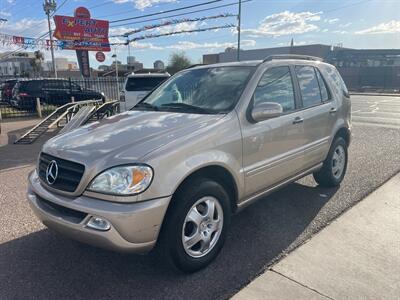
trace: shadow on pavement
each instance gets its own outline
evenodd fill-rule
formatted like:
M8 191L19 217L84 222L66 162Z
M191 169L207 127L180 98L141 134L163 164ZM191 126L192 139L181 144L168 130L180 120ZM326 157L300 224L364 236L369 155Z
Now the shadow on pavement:
M122 298L145 299L216 299L226 298L231 295L265 266L293 246L313 221L323 206L327 204L338 189L325 189L294 183L251 206L233 218L229 236L219 257L207 268L191 275L179 274L171 270L153 254L144 256L119 254L87 246L63 237L46 229L0 245L0 297L4 299L13 298Z
M43 144L49 139L55 135L52 131L44 134L37 140L31 144L22 145L14 144L17 138L29 130L31 127L21 129L17 130L8 132L8 144L0 147L0 171L5 169L17 167L30 164L35 164Z

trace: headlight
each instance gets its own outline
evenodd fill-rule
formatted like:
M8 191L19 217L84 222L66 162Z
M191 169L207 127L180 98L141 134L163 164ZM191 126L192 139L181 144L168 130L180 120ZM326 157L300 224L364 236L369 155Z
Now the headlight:
M99 174L89 185L88 190L99 193L120 195L124 196L137 194L143 192L151 183L153 175L153 170L149 166L143 165L135 165L131 166L120 166L109 169Z

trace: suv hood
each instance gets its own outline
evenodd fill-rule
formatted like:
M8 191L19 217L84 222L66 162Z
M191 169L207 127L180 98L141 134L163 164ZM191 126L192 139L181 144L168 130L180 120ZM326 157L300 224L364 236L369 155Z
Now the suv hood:
M79 128L73 131L55 137L48 141L43 147L43 152L65 159L82 163L89 167L97 163L98 168L100 159L102 167L106 167L118 164L131 163L137 161L142 157L152 151L182 137L215 123L219 119L224 115L213 115L149 111L129 111Z

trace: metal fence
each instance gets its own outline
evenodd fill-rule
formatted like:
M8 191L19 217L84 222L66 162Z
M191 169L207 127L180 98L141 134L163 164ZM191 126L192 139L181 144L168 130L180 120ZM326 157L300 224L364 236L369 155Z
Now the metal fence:
M382 67L338 67L338 70L343 78L349 90L356 91L365 91L388 92L394 92L398 93L400 89L400 67L396 66L384 66Z
M116 78L106 77L100 78L79 78L47 79L41 78L37 79L15 78L21 83L23 80L25 85L29 81L29 91L13 91L12 96L9 92L4 95L3 91L0 100L0 114L2 119L40 116L44 117L48 115L58 107L72 101L96 100L101 99L105 101L115 100L119 100L119 93L123 86L125 79L120 77L118 82ZM0 85L6 81L14 78L0 78Z

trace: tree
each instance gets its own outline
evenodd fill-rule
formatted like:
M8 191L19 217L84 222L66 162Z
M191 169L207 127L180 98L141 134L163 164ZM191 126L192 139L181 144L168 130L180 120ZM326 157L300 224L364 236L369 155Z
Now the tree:
M32 58L30 63L32 67L33 71L36 76L40 76L42 69L42 63L44 59L44 57L43 53L39 50L38 50L34 52L34 58Z
M168 73L174 74L179 71L188 67L193 64L189 58L188 58L184 52L177 52L175 53L174 53L170 56L168 65L166 69Z

